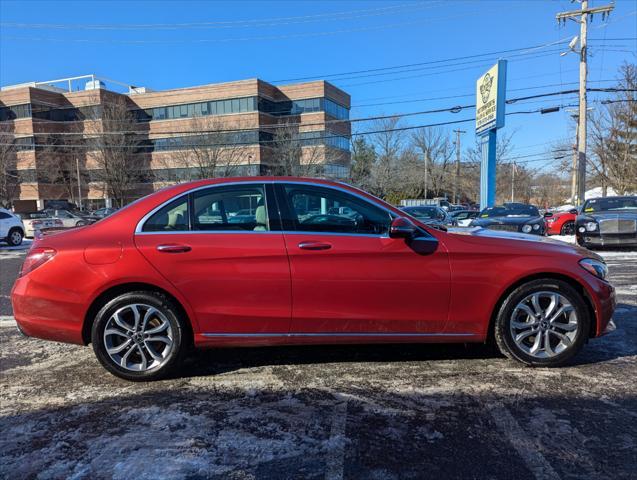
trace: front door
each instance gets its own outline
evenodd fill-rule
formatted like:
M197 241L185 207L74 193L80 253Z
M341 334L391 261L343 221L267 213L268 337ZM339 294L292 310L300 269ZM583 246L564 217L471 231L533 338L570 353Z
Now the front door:
M450 294L450 270L448 258L444 245L438 244L434 252L422 253L403 239L389 238L388 232L391 221L390 212L364 198L342 189L331 187L320 187L299 183L277 184L278 198L284 220L285 240L290 260L292 279L292 322L291 333L328 334L417 334L442 332L447 319ZM434 238L423 231L423 242L437 242Z
M243 334L274 333L286 334L289 329L291 304L289 267L282 232L271 231L266 198L266 187L262 184L237 184L228 186L214 186L197 190L188 195L183 195L159 210L147 220L135 238L137 247L165 278L173 284L189 302L196 315L202 333Z

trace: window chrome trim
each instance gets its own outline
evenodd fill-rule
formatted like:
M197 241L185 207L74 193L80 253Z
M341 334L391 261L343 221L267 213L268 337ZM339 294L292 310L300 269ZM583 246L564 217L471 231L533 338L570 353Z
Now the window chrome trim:
M201 190L213 188L240 185L261 185L265 187L266 184L287 184L302 185L325 188L335 190L342 193L351 195L367 203L384 211L390 215L391 219L397 218L397 214L384 206L354 191L335 185L331 185L305 181L293 180L289 180L282 178L281 180L228 182L224 183L206 185L191 189L184 192L165 201L143 216L136 226L134 233L135 235L162 234L191 234L195 233L199 234L204 233L208 234L217 233L253 233L260 234L277 233L294 234L317 235L329 235L358 237L369 236L380 238L389 238L389 233L382 235L330 232L292 231L256 231L226 230L208 231L190 230L159 232L143 232L143 225L152 215L168 204L190 194ZM264 194L266 205L268 201L267 193L264 187ZM429 236L429 232L424 232Z

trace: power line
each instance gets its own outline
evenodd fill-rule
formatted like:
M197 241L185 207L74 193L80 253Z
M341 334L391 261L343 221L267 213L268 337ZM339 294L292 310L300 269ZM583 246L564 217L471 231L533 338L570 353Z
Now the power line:
M475 103L466 105L455 106L412 112L399 113L356 118L347 120L329 120L313 123L286 123L260 126L265 129L273 129L299 127L328 126L333 124L344 125L353 123L374 121L437 113L458 113L466 109L475 107ZM191 130L151 132L136 130L127 130L103 132L34 132L34 135L71 136L89 136L130 134L141 135L168 135L187 134L194 135L208 133L223 133L249 131L254 129L235 128L233 129L200 129L196 131ZM523 97L513 98L506 101L507 104L513 104L519 101L569 94L579 93L577 89L543 93ZM615 88L589 88L588 91L593 92L615 93L622 92L635 92L637 89ZM0 133L4 136L17 136L12 132ZM514 112L518 114L528 112L521 112ZM335 136L347 136L345 134ZM193 117L198 119L203 117Z
M474 15L478 12L472 11L445 17L422 19L405 22L364 27L326 31L270 35L208 39L171 39L155 40L105 39L69 38L9 36L3 36L4 40L19 41L28 41L47 42L117 44L133 45L168 44L207 43L226 43L252 41L279 40L298 38L327 36L331 35L347 33L353 33L397 28L412 25L433 23L442 20L449 20Z
M404 13L400 10L407 10L407 11L433 8L440 1L436 1L428 4L421 4L413 3L389 6L378 8L336 12L329 12L309 15L255 19L205 22L173 23L138 24L69 24L0 22L0 27L22 29L34 29L107 30L167 30L197 28L236 28L272 26L335 20L349 20L353 18L361 18L369 16L377 16L395 13Z

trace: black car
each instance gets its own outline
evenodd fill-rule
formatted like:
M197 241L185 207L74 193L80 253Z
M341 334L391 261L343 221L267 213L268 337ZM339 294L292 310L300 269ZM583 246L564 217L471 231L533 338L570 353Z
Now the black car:
M590 248L608 246L614 246L637 247L637 196L617 196L592 199L585 202L576 218L576 236L578 244Z
M423 223L433 226L454 226L455 224L453 220L443 208L436 206L429 205L425 206L412 206L400 207L401 210L414 217Z
M463 209L465 210L454 211L449 213L449 217L450 216L455 226L469 226L472 220L476 218L479 214L478 211L469 210Z
M535 206L518 203L508 203L501 206L488 207L481 211L477 218L472 221L470 226L474 227L477 226L494 230L517 232L529 234L545 235L545 222L543 217ZM553 215L549 213L545 216Z

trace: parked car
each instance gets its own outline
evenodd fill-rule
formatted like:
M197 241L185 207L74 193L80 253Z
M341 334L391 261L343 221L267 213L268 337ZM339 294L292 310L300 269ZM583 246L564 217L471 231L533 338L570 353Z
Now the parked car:
M7 243L11 246L17 246L21 244L25 235L25 229L21 219L14 214L9 210L0 207L0 241L3 241Z
M48 229L63 228L63 223L61 219L54 218L45 212L36 212L34 213L26 214L21 218L25 228L25 236L31 238L35 237L36 231L40 231Z
M472 210L461 210L450 213L451 218L454 220L456 226L464 227L468 227L471 223L473 219L477 218L479 212Z
M105 208L98 209L92 212L88 216L89 218L97 220L104 218L114 213L118 209L109 207L105 207Z
M586 201L576 219L576 239L579 244L588 248L611 246L637 247L637 196L617 196L592 199Z
M545 231L545 222L543 217L535 206L517 203L505 203L505 205L486 208L482 210L476 219L472 220L470 226L477 226L494 230L525 233L526 234L544 235ZM553 215L549 213L548 216Z
M558 366L570 361L590 338L600 336L614 328L611 319L615 304L615 292L606 279L607 269L602 257L580 247L542 237L469 228L455 233L439 230L358 189L335 182L286 177L251 177L205 180L164 188L85 228L67 230L37 239L28 253L10 297L19 329L28 336L79 344L91 344L100 363L113 374L131 380L155 380L177 367L190 347L365 343L485 342L493 338L503 353L527 365ZM245 223L228 223L227 216L256 202L255 218ZM360 216L358 220L326 212L337 206L348 206ZM325 221L299 221L306 211L324 212ZM212 210L223 212L221 222L207 215Z
M45 214L50 218L58 219L62 222L62 226L65 228L77 227L86 225L92 221L87 217L89 216L81 215L80 213L62 209L46 209L41 212Z
M416 218L425 224L433 226L441 226L446 227L455 225L453 219L443 208L435 206L406 206L399 209Z
M575 232L575 220L577 216L577 209L573 209L563 212L554 212L549 216L545 216L546 220L546 233L549 235L573 235Z

